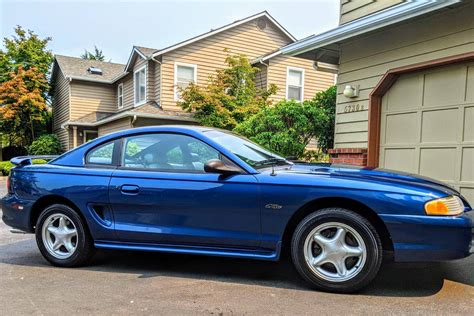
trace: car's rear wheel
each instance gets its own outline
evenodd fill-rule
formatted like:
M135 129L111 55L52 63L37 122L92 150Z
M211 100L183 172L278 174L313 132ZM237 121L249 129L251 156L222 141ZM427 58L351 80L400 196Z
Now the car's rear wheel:
M382 260L382 247L380 238L374 228L368 220L356 213L346 209L338 208L326 208L313 213L304 218L297 227L293 235L291 252L294 265L301 276L317 289L335 292L354 292L367 285L378 273Z
M41 253L50 263L57 266L70 267L84 265L93 255L95 249L91 238L81 218L73 209L68 206L60 204L56 204L48 207L40 214L36 224L36 240Z

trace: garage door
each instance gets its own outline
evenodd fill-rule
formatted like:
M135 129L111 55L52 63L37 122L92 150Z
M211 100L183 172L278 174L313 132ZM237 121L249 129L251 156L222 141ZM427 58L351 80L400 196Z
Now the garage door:
M399 78L382 99L380 159L379 163L381 167L425 175L445 182L455 187L474 205L474 63L439 68L405 75Z

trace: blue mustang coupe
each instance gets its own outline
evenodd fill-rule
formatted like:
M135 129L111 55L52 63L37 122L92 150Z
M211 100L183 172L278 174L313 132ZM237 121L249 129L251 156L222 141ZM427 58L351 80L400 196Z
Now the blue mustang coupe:
M53 265L71 267L85 264L97 248L102 248L199 254L268 260L278 260L285 249L290 253L297 271L315 288L338 292L352 292L368 284L378 273L385 252L396 261L431 261L463 258L471 254L473 215L467 201L451 187L431 179L384 170L313 164L293 163L247 140L226 131L202 127L180 126L159 126L133 129L107 135L85 144L43 165L32 165L29 157L13 158L14 165L8 183L8 194L2 199L3 221L13 228L36 234L37 244L43 256Z

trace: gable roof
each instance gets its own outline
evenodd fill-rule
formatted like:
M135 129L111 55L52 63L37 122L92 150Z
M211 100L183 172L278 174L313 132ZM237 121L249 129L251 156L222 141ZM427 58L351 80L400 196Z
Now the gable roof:
M124 71L124 65L116 63L92 60L86 60L81 58L59 55L55 55L55 59L65 78L69 79L82 80L106 83L111 83L120 77L126 74ZM92 74L87 70L91 67L102 69L102 75Z
M229 29L240 25L261 17L266 17L284 34L294 43L297 39L290 33L279 23L266 11L261 12L253 15L243 19L235 21L231 23L216 29L210 31L189 39L176 44L157 51L152 54L152 57L155 57L184 46L214 35Z

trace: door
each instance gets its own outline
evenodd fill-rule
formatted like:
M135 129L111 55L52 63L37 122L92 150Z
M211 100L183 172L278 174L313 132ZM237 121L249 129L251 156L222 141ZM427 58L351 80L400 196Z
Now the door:
M257 247L260 240L260 211L258 205L258 186L254 175L244 174L224 178L217 174L204 173L204 164L211 159L221 159L227 163L231 163L216 150L198 139L186 135L159 133L130 137L123 140L122 166L113 173L110 185L110 199L114 214L115 229L120 240L132 242L165 243L195 245L210 245L224 247Z
M445 67L404 75L398 79L382 99L380 159L379 165L385 168L405 171L430 177L443 181L453 186L465 196L474 205L474 63Z

